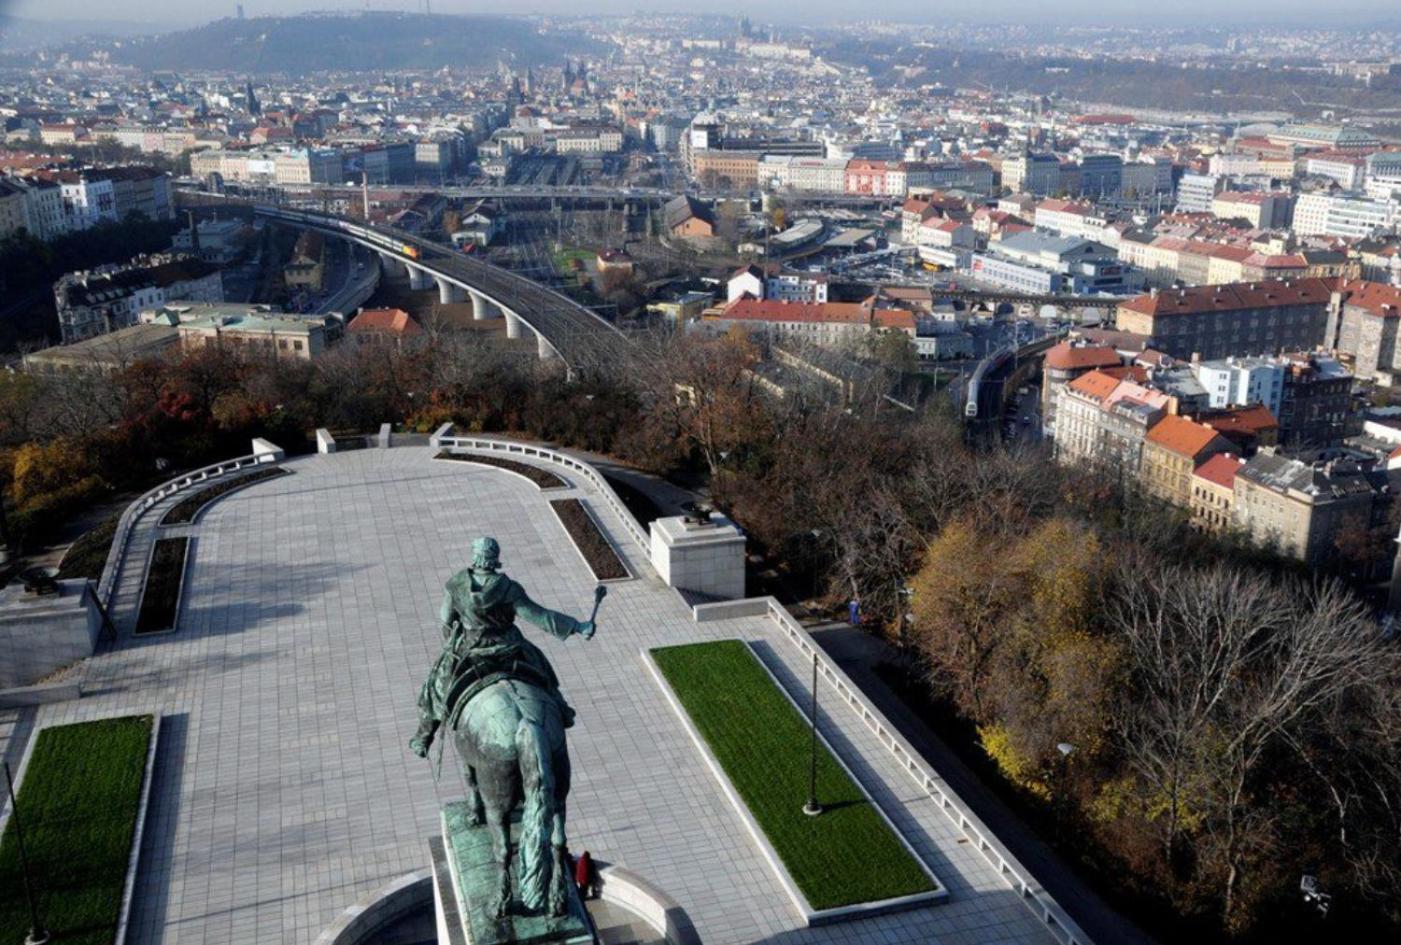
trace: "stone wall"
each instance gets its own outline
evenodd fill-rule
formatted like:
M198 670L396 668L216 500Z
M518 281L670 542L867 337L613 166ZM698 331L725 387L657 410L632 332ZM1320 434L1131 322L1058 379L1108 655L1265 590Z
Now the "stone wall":
M25 593L21 583L15 582L0 592L0 689L16 688L30 685L50 674L92 655L101 627L100 617L92 597L87 591L89 582L85 579L59 581L60 594L41 597Z

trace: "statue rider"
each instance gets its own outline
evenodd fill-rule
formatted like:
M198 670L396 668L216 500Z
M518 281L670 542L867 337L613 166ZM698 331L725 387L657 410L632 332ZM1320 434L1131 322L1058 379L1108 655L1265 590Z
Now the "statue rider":
M503 678L522 679L540 686L558 701L565 728L573 724L574 712L561 695L557 678L546 656L518 630L514 620L518 615L562 640L576 633L589 640L595 632L593 621L581 621L533 602L521 586L500 571L500 547L492 537L482 537L473 542L473 563L448 580L440 612L445 645L418 694L419 726L409 743L413 753L426 758L439 726L453 723L453 715L468 703L470 697L490 683Z

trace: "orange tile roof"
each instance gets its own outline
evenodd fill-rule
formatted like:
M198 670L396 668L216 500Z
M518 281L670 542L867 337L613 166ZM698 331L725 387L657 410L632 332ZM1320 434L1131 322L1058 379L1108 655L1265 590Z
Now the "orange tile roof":
M373 331L390 333L406 336L422 334L423 329L404 310L395 308L364 309L347 325L346 330L352 332Z
M1068 387L1081 394L1098 402L1103 402L1111 395L1120 382L1119 378L1110 375L1100 370L1094 370L1086 373L1069 382Z
M1216 431L1210 427L1187 419L1181 416L1171 414L1164 417L1146 432L1146 440L1179 455L1195 459L1218 435Z

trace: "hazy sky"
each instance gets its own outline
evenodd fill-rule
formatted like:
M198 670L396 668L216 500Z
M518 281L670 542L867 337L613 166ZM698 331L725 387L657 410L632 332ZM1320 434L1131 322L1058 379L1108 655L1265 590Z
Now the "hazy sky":
M1388 6L1367 0L1332 0L1324 5L1330 15L1320 23L1318 0L1234 0L1226 5L1217 0L1175 0L1167 5L1158 0L1063 0L1049 5L1042 0L885 0L867 5L855 5L846 0L713 0L702 7L709 12L745 12L754 18L786 21L860 18L866 16L927 21L939 19L963 20L1054 19L1064 21L1068 15L1087 22L1110 19L1121 24L1148 17L1177 23L1206 22L1260 23L1284 19L1321 25L1346 25L1344 15L1359 27L1378 22L1377 11ZM234 15L237 0L100 0L0 0L0 12L35 19L96 19L188 25ZM630 12L638 9L695 12L703 6L692 0L430 0L434 12ZM245 16L284 14L303 10L366 9L366 0L244 0ZM422 10L422 0L369 0L368 7L377 10Z

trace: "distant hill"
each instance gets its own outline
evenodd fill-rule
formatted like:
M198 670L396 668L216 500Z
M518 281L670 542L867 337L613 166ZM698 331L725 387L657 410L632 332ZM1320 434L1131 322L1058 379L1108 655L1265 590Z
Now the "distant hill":
M154 34L161 29L153 24L91 19L67 21L59 20L36 20L0 14L0 50L31 50L69 42L82 37L104 38Z
M203 70L260 73L304 73L334 70L359 71L422 69L476 65L492 67L499 59L518 68L559 63L567 56L598 55L604 48L590 39L572 33L542 31L536 23L513 17L369 12L219 20L201 27L106 46L113 61L152 70Z

